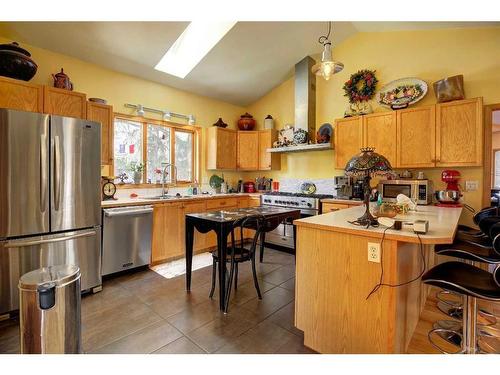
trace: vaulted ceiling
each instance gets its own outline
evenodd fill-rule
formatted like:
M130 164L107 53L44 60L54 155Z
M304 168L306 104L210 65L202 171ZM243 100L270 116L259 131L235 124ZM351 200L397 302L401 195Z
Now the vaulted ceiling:
M295 64L305 56L317 54L322 50L316 39L326 32L326 22L238 22L184 79L157 71L153 68L190 22L1 22L0 35L11 39L75 57L110 69L238 105L248 105L264 95L291 75ZM483 26L487 23L461 22L333 22L333 46L358 32L367 32L454 27L474 27Z

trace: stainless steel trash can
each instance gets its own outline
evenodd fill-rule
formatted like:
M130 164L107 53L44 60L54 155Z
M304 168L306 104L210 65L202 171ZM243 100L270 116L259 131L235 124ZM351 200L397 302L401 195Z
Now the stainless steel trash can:
M20 305L20 331L21 353L32 354L57 353L81 353L81 312L80 269L74 265L57 265L35 270L25 274L19 279Z

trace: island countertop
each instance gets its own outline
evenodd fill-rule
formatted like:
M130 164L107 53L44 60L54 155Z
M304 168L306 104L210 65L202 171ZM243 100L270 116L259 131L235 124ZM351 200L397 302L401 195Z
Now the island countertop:
M413 227L404 223L411 223L416 220L425 220L429 221L429 229L427 234L420 234L421 243L428 244L452 243L462 210L462 208L452 208L428 206L418 206L416 212L410 211L408 214L395 216L395 219L403 221L403 225L401 230L388 229L385 234L385 238L404 242L415 243L420 242L417 236L413 231ZM370 237L381 238L386 227L382 225L376 228L372 227L368 228L348 223L363 215L365 208L364 206L358 206L333 212L301 219L293 221L299 227L306 227L338 232L349 233L359 235L365 235Z

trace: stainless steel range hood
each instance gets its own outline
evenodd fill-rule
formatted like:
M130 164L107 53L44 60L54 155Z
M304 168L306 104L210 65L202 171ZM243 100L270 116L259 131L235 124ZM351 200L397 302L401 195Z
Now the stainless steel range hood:
M302 129L307 131L312 141L315 142L316 126L316 75L313 74L311 70L316 61L309 56L307 56L295 65L295 129Z
M308 56L295 65L295 129L302 129L307 132L313 144L303 144L295 146L291 146L272 148L268 148L266 152L277 153L282 153L331 150L333 146L329 143L315 144L316 136L316 76L312 72L312 67L315 63L315 60Z

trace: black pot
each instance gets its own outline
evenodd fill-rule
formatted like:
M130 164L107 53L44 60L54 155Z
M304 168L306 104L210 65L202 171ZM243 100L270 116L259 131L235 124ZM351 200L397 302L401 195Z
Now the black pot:
M20 48L17 42L13 42L10 44L0 44L0 75L3 76L26 81L32 80L37 71L37 65L31 58L31 54L22 48Z

